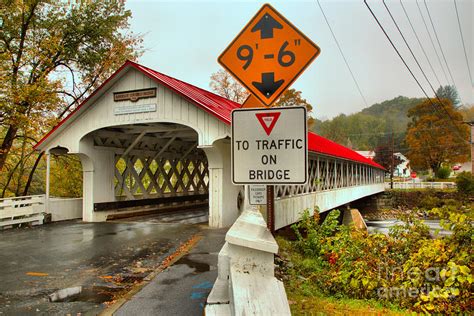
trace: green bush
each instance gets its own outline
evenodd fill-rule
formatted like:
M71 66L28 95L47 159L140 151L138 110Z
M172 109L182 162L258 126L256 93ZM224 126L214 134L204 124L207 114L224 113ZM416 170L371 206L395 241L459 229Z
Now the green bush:
M448 179L451 173L451 169L448 167L440 167L436 172L436 178L441 179Z
M473 247L474 235L472 210L449 205L431 210L432 215L441 219L441 226L452 231L452 235L431 239L428 228L422 221L409 217L403 218L403 224L394 226L388 235L372 234L350 227L337 225L338 211L332 211L321 225L316 218L305 211L302 221L293 225L297 238L295 250L301 253L302 259L295 263L295 269L306 281L316 286L324 293L332 295L363 299L375 299L388 303L395 303L404 308L408 308L420 313L464 314L469 312L471 307L471 295L474 279Z
M427 210L433 209L433 208L441 206L442 202L442 200L436 196L432 195L427 195L423 197L419 203L420 208Z
M469 172L462 172L457 175L456 180L458 193L459 192L463 194L470 195L474 194L474 176Z

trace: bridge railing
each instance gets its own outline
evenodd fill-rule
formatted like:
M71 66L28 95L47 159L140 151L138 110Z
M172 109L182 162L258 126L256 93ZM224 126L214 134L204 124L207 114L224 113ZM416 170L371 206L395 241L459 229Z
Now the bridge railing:
M306 185L278 186L275 187L275 228L278 229L292 224L299 221L304 210L307 209L311 212L316 209L322 212L345 205L355 200L384 191L384 170L373 167L352 161L321 155L311 155L308 164L309 180Z
M311 155L308 162L308 169L309 181L304 185L288 185L275 187L275 194L278 199L287 198L302 195L345 188L374 184L382 184L384 181L384 171L377 168L347 160L338 159L330 157L317 155Z
M29 196L25 196L0 199L0 228L11 227L18 224L25 224L40 225L44 223L46 214L50 214L52 222L65 220L78 219L82 217L82 198L62 198L50 197L49 202L45 195L33 195Z
M42 224L44 220L45 207L45 195L34 195L32 196L26 196L0 199L0 228L9 227L13 225L25 223Z
M393 188L396 189L428 189L426 188L435 189L452 189L456 188L456 183L454 182L416 182L408 181L406 182L394 182L393 184ZM390 183L386 182L385 184L385 188L390 188Z

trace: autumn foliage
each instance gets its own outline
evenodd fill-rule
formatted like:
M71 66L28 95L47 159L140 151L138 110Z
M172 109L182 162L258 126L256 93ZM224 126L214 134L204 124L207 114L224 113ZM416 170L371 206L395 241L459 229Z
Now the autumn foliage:
M402 217L400 223L391 227L388 235L377 233L368 234L364 231L338 224L340 212L336 210L329 213L322 224L305 210L301 222L292 226L296 235L296 240L283 243L285 250L293 253L292 260L293 266L290 270L292 286L296 288L309 289L338 298L348 298L365 299L410 310L414 313L426 314L461 315L472 314L472 287L474 283L472 253L472 235L474 231L472 209L467 205L459 207L453 202L442 207L424 210L431 216L440 220L440 224L443 229L451 231L450 235L439 235L435 232L435 239L430 235L428 226L422 221L410 215ZM309 300L312 292L305 292Z
M435 99L430 100L426 100L409 110L408 115L411 120L408 125L406 141L409 147L408 157L413 167L423 169L431 169L435 172L440 168L443 163L457 163L467 161L469 156L469 127L462 122L463 118L461 114L456 110L448 99L442 99L442 103Z
M125 9L124 1L68 1L34 0L30 1L10 0L1 2L2 25L0 30L0 188L2 196L42 193L44 176L38 175L35 171L44 172L44 163L41 158L41 154L34 151L32 146L62 118L73 109L116 69L127 59L135 59L140 51L141 38L127 31L131 12ZM62 159L54 161L67 167L78 166L71 160ZM74 183L73 187L80 186L80 183Z

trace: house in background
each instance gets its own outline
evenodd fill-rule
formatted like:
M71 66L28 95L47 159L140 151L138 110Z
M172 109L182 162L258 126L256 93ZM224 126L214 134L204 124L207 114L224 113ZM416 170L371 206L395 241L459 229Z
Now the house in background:
M410 162L408 158L401 153L394 153L394 156L398 157L401 161L401 163L395 167L394 172L394 176L406 178L410 177L411 173L411 171Z
M408 158L401 153L397 152L399 153L394 153L394 156L398 157L402 162L394 168L394 176L396 177L409 178L411 174L410 162ZM355 151L366 158L373 160L375 160L374 159L376 155L375 151Z
M376 154L375 153L374 151L355 151L359 154L365 157L366 158L373 160L374 159Z

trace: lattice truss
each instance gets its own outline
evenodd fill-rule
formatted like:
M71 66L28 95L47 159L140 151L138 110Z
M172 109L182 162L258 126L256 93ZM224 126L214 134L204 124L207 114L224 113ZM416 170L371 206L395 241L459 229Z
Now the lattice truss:
M151 157L141 157L133 156L122 158L116 155L115 176L115 190L116 196L125 196L129 199L135 199L139 197L148 198L168 195L208 193L208 168L207 161L200 159L154 159Z
M102 129L94 133L94 144L96 148L115 151L115 193L118 198L131 200L135 199L177 195L200 194L208 193L209 179L208 163L204 152L197 148L197 134L189 128L174 124L161 124L147 125L141 126L133 125L126 127Z
M309 156L308 167L308 182L304 185L275 186L275 193L276 197L281 198L311 193L315 192L333 190L353 186L357 186L383 182L384 178L384 171L375 168L350 161L315 155Z

